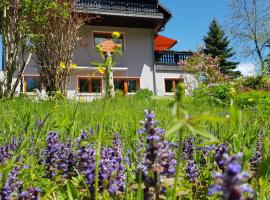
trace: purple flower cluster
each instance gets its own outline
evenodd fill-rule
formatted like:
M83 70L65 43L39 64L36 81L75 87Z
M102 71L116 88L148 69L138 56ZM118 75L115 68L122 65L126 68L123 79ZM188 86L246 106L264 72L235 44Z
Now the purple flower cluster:
M12 153L17 149L18 145L18 141L13 138L12 139L10 143L5 143L1 146L0 147L0 164L3 164L4 162L12 157Z
M66 144L59 142L57 133L52 133L48 133L47 141L47 145L44 151L44 164L48 172L48 178L51 178L57 175L60 175L64 178L70 178L76 176L75 169L85 177L86 183L89 187L91 192L94 192L95 173L96 159L96 152L94 148L89 144L88 140L92 133L84 132L81 133L80 137L76 139L77 149L78 147L77 153L72 147L72 142L70 141ZM118 134L114 134L113 147L101 147L100 155L99 168L99 190L102 191L106 189L113 195L119 192L123 192L125 189L125 171L122 153L122 149L121 142L119 138Z
M8 200L13 199L18 196L18 200L39 200L40 198L40 194L41 190L38 188L29 188L25 191L23 191L23 183L17 179L17 175L18 175L20 171L20 167L16 167L12 169L12 170L9 174L5 183L4 187L1 192L0 194L1 200Z
M249 200L253 198L253 191L248 184L244 183L248 180L249 176L246 172L242 172L242 157L243 155L244 154L240 153L235 156L230 157L228 154L224 154L222 160L223 162L224 172L222 173L215 172L213 176L215 180L215 185L211 186L209 190L209 195L214 195L212 194L218 193L220 194L222 199L227 200L240 200L249 199ZM246 199L244 196L244 194L248 196Z
M194 138L188 138L190 139L185 139L183 143L183 157L187 163L185 168L186 174L186 179L188 179L191 183L195 183L197 181L198 177L198 170L197 165L194 158L195 149L194 142Z
M145 110L145 120L140 123L144 126L137 132L141 135L141 142L144 143L144 141L142 138L146 138L146 142L145 153L142 158L143 162L138 165L138 170L142 172L145 186L145 193L146 199L150 199L154 196L158 197L159 193L161 192L160 189L165 189L161 187L161 179L168 178L173 176L175 172L175 164L176 166L175 153L171 149L171 147L169 143L163 140L163 135L165 131L161 129L156 127L157 123L155 119L155 114L151 111Z
M228 143L224 143L226 144L221 144L217 146L216 145L216 150L215 159L218 166L221 170L224 170L224 162L223 155L227 153L228 153L229 150Z
M250 161L250 165L251 169L254 173L256 175L258 175L258 166L261 160L263 147L262 140L263 133L259 133L258 136L258 138L256 144L256 148L253 156Z

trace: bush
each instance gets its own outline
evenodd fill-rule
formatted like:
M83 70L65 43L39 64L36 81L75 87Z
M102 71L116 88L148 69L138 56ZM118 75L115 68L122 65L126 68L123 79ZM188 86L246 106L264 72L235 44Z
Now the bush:
M235 103L241 108L252 107L260 107L264 109L270 109L270 94L269 92L261 91L250 91L252 92L240 93L238 94L235 99Z
M201 85L196 89L193 92L193 97L197 100L207 99L211 101L216 103L219 102L219 103L221 102L227 104L229 103L230 99L230 97L229 92L232 87L234 87L234 85L230 83L222 83L224 84L212 85L207 86L205 85Z
M135 96L142 99L147 99L151 97L152 95L153 97L153 92L151 90L147 89L139 89L136 93L136 95Z

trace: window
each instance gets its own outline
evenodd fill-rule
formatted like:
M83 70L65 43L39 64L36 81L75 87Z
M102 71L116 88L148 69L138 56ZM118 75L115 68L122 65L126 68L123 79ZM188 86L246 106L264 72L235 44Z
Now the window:
M78 91L81 93L101 93L102 89L102 79L100 78L94 78L90 79L86 78L78 78Z
M165 91L166 93L170 93L175 92L177 84L184 81L182 80L184 79L167 79L163 80L165 81Z
M125 79L117 78L115 79L114 80L114 84L115 90L119 90L124 92L124 94L130 93L134 93L140 88L139 83L139 79L129 79L131 78Z
M120 34L120 38L115 40L115 39L113 40L112 36L112 32L95 32L93 33L94 39L94 43L95 47L100 44L107 40L112 40L116 43L120 45L121 45L123 51L124 49L124 34L122 33Z
M42 88L40 77L31 77L29 76L27 77L28 76L24 77L24 91L27 92L35 92L36 89L41 90Z

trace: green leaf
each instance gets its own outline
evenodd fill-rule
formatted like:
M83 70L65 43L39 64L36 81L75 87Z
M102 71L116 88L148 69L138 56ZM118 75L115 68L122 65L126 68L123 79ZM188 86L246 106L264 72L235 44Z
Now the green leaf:
M76 200L80 199L78 197L78 192L76 188L73 183L69 180L67 182L67 188L68 196L70 200Z

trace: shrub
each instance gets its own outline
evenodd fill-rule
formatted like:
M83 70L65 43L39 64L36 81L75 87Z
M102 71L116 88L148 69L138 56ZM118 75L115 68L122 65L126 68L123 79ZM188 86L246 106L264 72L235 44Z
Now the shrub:
M136 93L136 97L143 99L147 99L151 97L152 95L153 97L153 92L151 90L147 89L139 89Z
M230 83L222 83L224 84L212 85L207 86L205 85L200 85L199 88L195 89L193 92L193 97L198 100L207 99L215 103L220 102L227 104L229 103L230 97L229 92L230 90L234 85Z

